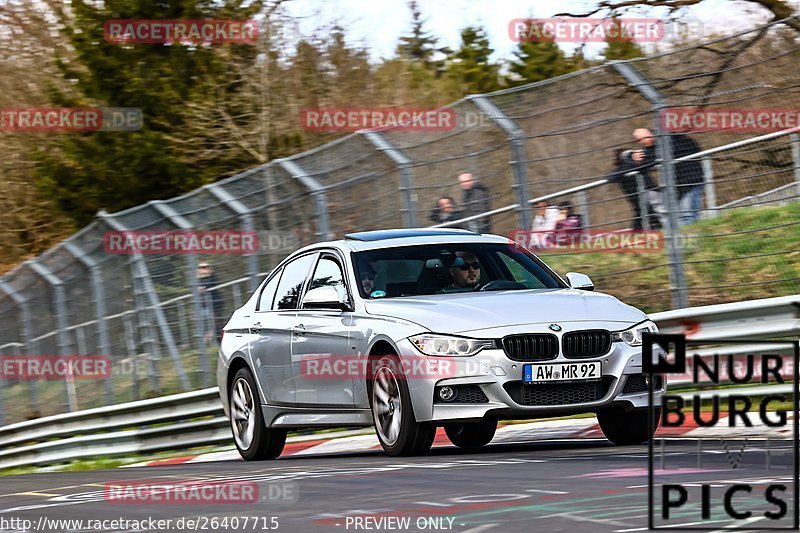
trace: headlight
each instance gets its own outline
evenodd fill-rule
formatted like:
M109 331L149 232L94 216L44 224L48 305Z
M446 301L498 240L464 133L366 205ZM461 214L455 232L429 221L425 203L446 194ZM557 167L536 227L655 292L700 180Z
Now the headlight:
M493 348L496 343L492 340L469 339L467 338L430 334L421 334L409 338L413 345L421 352L426 355L437 356L470 356L476 354L485 348Z
M616 342L624 342L631 346L641 346L642 342L642 334L646 332L656 333L658 330L656 324L648 320L623 331L612 333L612 340Z

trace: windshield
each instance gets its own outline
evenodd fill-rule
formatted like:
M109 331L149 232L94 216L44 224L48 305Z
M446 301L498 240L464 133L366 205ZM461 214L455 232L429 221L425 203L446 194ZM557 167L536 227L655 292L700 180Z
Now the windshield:
M380 298L480 291L562 288L566 286L534 257L512 245L498 244L458 244L424 245L390 248L354 253L354 263L359 283L359 290L363 298Z

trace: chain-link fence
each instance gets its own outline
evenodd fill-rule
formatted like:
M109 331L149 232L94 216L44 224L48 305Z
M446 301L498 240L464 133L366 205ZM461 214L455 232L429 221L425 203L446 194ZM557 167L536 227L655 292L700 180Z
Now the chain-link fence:
M458 125L449 131L384 130L355 133L311 151L263 165L185 195L111 214L101 212L94 223L39 257L24 263L0 279L0 355L102 355L111 358L112 370L104 381L7 379L0 385L0 423L182 391L213 385L218 331L228 315L245 301L265 274L295 247L358 230L439 225L468 227L477 220L483 231L507 235L531 230L556 232L573 216L580 231L607 234L638 228L663 231L662 246L643 254L621 249L598 251L586 247L542 248L539 254L561 273L577 269L590 274L598 287L648 311L795 293L800 285L797 244L800 240L800 144L794 133L776 125L709 129L680 136L663 113L677 107L701 116L727 109L800 109L797 35L778 23L742 34L640 60L613 63L536 84L467 98L452 105ZM103 238L109 231L229 230L261 233L259 250L245 255L110 254ZM462 190L457 176L470 172L483 192L480 202L466 202L475 195ZM638 146L631 136L636 128L650 128L655 141L649 149L646 135ZM452 214L436 212L438 198L453 198ZM647 168L635 158L650 153ZM628 157L632 165L620 167L621 158Z

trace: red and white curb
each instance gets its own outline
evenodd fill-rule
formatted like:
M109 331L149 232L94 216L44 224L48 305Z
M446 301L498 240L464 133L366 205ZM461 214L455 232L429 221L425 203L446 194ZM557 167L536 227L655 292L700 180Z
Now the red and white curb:
M539 421L526 423L502 425L498 429L492 444L506 444L556 440L593 439L605 439L595 419L595 418ZM287 441L282 456L319 456L344 453L356 453L377 450L381 448L374 430L357 430L334 433L291 437ZM675 428L660 428L656 436L675 437L730 437L746 434L756 434L786 439L786 431L791 432L790 425L783 428L774 428L763 425L760 420L753 420L754 428L730 428L726 417L721 416L716 426L709 428L688 424ZM145 462L128 465L124 467L159 466L217 461L225 461L242 460L239 454L234 448L221 451ZM451 446L442 428L438 428L434 446Z

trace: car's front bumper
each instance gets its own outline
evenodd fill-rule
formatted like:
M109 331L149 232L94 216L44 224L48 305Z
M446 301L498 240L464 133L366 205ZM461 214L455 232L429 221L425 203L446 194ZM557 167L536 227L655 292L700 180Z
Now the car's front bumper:
M642 384L641 348L629 346L621 342L614 342L610 351L603 356L584 359L567 359L560 355L556 358L541 363L580 362L600 361L602 378L599 382L582 382L540 385L523 385L523 362L510 360L502 349L484 350L472 357L432 357L421 355L407 339L397 344L406 368L427 368L426 372L413 372L406 376L416 420L442 422L456 420L479 419L487 415L503 419L545 417L596 411L613 406L619 406L628 409L647 408L649 392ZM473 392L471 402L460 402L458 398L451 402L438 400L437 389L442 386L459 387L467 386ZM663 384L654 391L653 404L659 406L665 388ZM631 387L637 392L625 392L625 385L629 378L638 382L639 387ZM485 398L475 402L475 395L480 396L475 387L479 388ZM580 401L582 396L591 397L592 401ZM543 387L557 394L545 394ZM548 396L544 402L538 402L544 396Z

